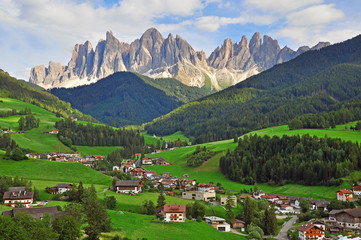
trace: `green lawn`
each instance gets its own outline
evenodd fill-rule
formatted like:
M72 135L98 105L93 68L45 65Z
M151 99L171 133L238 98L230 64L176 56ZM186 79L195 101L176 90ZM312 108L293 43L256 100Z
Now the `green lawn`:
M226 233L218 231L204 222L189 221L189 220L183 223L163 223L155 220L155 216L149 216L126 212L121 214L115 211L107 211L111 217L113 227L115 231L108 233L103 233L101 238L110 239L116 235L133 239L139 239L146 238L150 240L157 240L170 239L174 240L195 239L230 239L228 240L237 239L246 239L245 237L230 233Z
M102 185L111 186L112 179L109 177L79 163L58 162L54 162L46 160L30 160L16 161L0 159L0 175L7 176L13 176L26 177L31 180L36 180L45 181L77 183L81 181L85 184L95 184Z

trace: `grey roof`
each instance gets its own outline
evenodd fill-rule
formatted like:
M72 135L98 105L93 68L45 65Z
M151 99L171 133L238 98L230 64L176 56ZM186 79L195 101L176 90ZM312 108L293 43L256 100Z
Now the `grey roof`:
M3 200L8 199L12 200L13 199L27 199L31 198L31 200L34 196L34 192L29 192L21 190L16 190L18 191L13 191L5 192L3 196Z
M20 191L26 191L26 187L9 187L9 192Z
M337 210L333 210L328 214L331 215L336 215L340 213L345 213L355 218L360 218L361 216L361 208L355 208L353 209L349 209Z
M15 208L11 210L2 212L2 215L6 216L10 216L12 217L16 216L16 214L20 213L24 213L28 214L37 219L42 219L45 215L49 215L53 218L52 219L57 216L69 215L70 213L66 211L58 211L56 206L51 206L53 207L44 207L24 208Z
M117 181L115 185L115 187L135 187L139 185L141 181L139 180L119 180L121 181Z

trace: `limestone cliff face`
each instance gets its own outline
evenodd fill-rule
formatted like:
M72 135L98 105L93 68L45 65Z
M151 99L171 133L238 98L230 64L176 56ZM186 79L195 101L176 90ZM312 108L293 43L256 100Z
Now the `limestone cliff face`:
M266 35L262 38L260 33L255 33L248 44L247 36L243 36L240 42L233 43L232 39L226 39L222 46L216 48L208 58L203 51L196 52L189 43L178 35L174 36L170 33L166 39L154 28L150 28L141 37L130 44L121 42L115 37L111 31L106 32L106 40L99 40L95 50L88 40L83 44L75 44L71 59L66 67L59 63L49 62L48 68L42 65L31 68L30 81L46 88L61 87L72 87L91 83L119 71L133 71L153 77L174 77L186 85L201 87L206 84L218 90L237 83L259 72L267 69L275 65L289 60L310 49L306 47L301 48L296 52L286 47L280 49L277 41ZM320 43L311 50L316 50L329 45L329 43Z

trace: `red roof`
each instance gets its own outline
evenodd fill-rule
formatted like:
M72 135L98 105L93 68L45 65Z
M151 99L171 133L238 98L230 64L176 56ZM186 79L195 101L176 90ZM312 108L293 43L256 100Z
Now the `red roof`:
M198 187L205 187L203 188L215 187L215 185L213 184L208 184L200 183L199 185L198 183Z
M311 228L317 228L323 231L325 231L319 227L315 225L310 223L307 223L303 225L296 229L299 231L305 232Z
M166 213L185 213L186 211L186 205L164 205L163 211L164 215Z
M146 170L145 173L154 173L155 175L156 171L152 171Z
M341 189L343 190L338 190L337 193L349 194L353 194L353 191L348 189Z

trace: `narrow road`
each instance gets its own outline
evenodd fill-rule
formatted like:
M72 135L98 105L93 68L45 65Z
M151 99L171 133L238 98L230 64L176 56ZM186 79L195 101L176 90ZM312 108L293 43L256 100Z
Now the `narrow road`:
M236 230L232 228L230 228L230 232L231 232L238 235L247 236L247 234L245 234L241 233Z
M287 240L288 238L287 234L289 229L291 228L293 224L297 221L298 217L299 216L293 216L288 222L284 223L277 237L275 237L275 239L282 240Z

